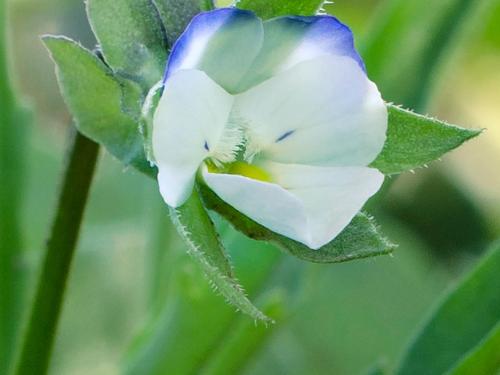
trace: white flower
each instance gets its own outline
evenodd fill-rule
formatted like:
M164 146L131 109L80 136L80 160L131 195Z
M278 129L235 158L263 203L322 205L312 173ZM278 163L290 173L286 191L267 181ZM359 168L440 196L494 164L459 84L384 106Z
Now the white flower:
M367 78L363 63L354 48L351 30L331 16L303 17L282 17L263 22L252 13L232 8L223 8L196 16L173 48L165 74L164 91L154 116L152 139L154 157L159 170L158 179L161 193L166 203L173 207L181 206L191 194L197 175L223 200L250 218L273 231L317 249L331 241L343 230L371 196L379 190L384 178L380 171L367 167L381 151L386 138L387 110L375 84Z

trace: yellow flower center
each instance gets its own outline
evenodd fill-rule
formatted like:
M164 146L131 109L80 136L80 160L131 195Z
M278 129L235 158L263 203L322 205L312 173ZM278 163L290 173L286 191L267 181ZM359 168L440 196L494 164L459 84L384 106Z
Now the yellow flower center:
M207 168L210 173L224 173L244 176L250 178L261 181L266 182L272 182L271 176L263 169L257 166L240 161L236 161L225 166L225 168L220 169L216 167L213 163L207 163Z

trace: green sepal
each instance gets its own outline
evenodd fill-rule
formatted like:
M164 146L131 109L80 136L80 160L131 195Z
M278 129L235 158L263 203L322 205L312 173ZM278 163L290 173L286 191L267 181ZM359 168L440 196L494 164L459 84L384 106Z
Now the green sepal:
M87 7L88 18L93 31L99 43L105 61L115 73L126 78L134 80L140 83L145 92L161 78L165 69L167 58L167 43L160 17L156 8L150 0L87 0Z
M267 322L273 321L266 316L254 306L245 294L243 289L238 283L234 275L232 267L215 227L202 203L197 190L195 188L192 194L186 203L176 209L171 208L171 218L179 233L184 240L188 248L188 252L192 257L198 263L213 286L227 301L241 311L256 320Z
M164 25L165 31L171 48L175 42L186 28L193 17L197 14L203 11L207 11L213 9L214 5L212 0L153 0L158 10Z
M105 146L108 151L126 165L130 165L152 176L156 173L146 160L144 153L143 140L140 134L137 121L122 111L126 103L134 102L132 88L127 86L127 81L119 81L115 79L111 71L99 58L77 43L68 38L59 36L44 36L43 40L51 55L56 65L56 73L63 98L75 120L75 124L82 133L93 140ZM139 109L141 104L137 102Z
M481 130L461 128L433 118L417 114L389 103L388 108L389 118L388 123L387 138L382 151L371 165L387 175L396 174L424 166L463 144L465 142L479 135Z

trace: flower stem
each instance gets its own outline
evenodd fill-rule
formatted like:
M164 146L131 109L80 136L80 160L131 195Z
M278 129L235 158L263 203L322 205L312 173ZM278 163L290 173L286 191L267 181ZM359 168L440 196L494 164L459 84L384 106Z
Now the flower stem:
M61 311L62 303L82 219L96 165L99 146L78 132L73 137L73 142L70 150L56 212L46 250L45 258L43 262L25 336L18 359L14 374L19 375L37 374L42 375L47 373L58 321Z

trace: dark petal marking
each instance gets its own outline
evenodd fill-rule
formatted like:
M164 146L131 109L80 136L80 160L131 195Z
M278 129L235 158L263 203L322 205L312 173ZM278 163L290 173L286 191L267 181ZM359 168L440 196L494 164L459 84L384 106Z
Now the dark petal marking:
M206 151L210 151L209 145L208 144L206 140L204 143L204 147Z
M284 140L285 139L294 133L294 130L289 130L291 131L288 131L282 135L277 139L276 139L275 143L277 143Z

